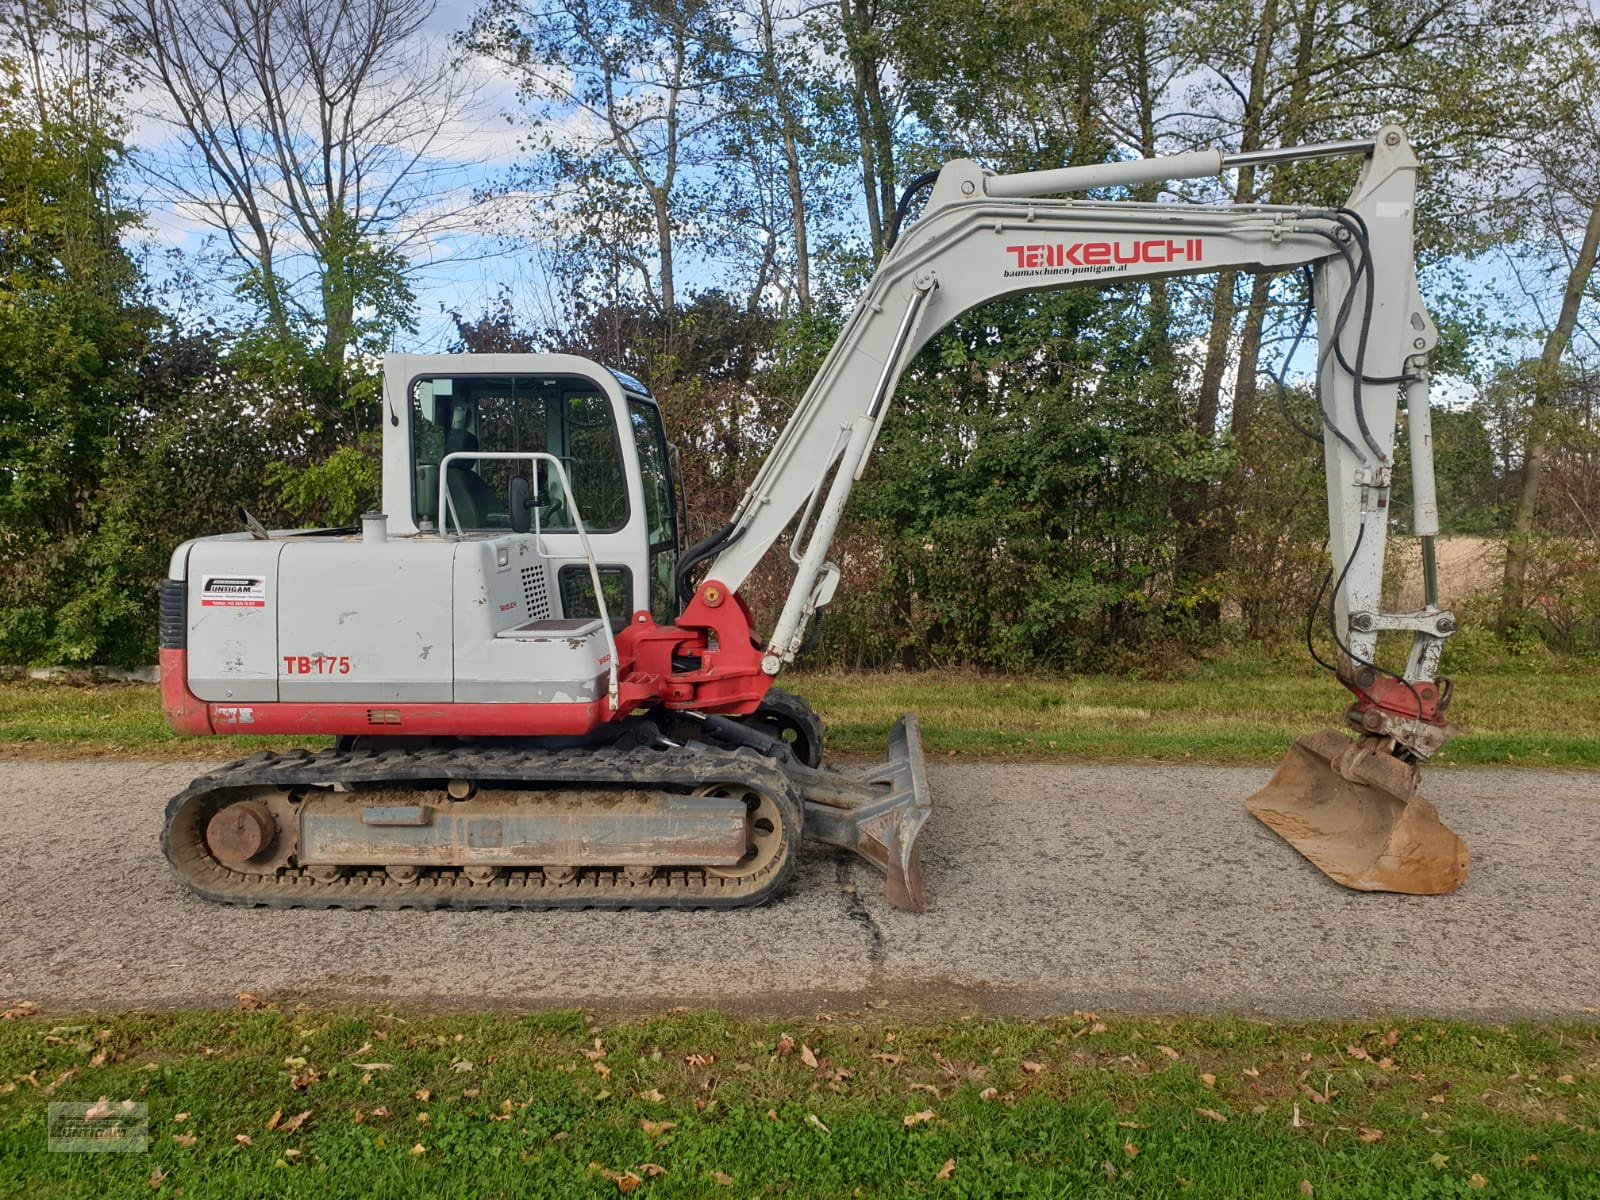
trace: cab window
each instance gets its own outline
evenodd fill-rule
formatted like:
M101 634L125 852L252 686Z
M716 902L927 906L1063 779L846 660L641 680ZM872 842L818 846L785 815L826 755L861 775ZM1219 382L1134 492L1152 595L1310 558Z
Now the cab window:
M674 576L678 557L676 516L667 451L659 411L655 405L630 398L628 406L641 471L649 548L649 601L651 614L658 623L669 623L676 615Z
M572 507L554 470L536 473L531 462L468 457L471 452L546 452L559 458L572 484L578 512L589 532L614 532L626 525L629 514L625 471L610 401L597 384L578 377L459 375L421 377L410 385L414 465L414 515L420 529L447 524L438 511L440 468L447 454L462 454L446 466L448 497L463 530L509 530L507 496L511 475L522 475L538 487L540 528L555 532L574 530Z

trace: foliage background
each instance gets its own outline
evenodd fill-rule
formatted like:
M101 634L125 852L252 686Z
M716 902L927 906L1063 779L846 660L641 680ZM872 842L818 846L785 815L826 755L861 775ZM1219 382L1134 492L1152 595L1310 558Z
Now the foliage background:
M650 380L681 452L684 540L711 533L733 508L893 234L897 197L914 175L958 154L1003 171L1220 145L1245 148L1353 136L1400 118L1422 147L1424 285L1445 337L1437 356L1436 457L1446 532L1527 546L1526 578L1470 611L1514 653L1600 653L1600 383L1591 360L1595 293L1584 216L1600 207L1592 86L1597 34L1584 5L1558 0L1338 3L1333 0L1227 0L1198 9L1158 0L1050 4L647 0L486 1L457 32L453 54L515 82L523 157L484 189L483 235L542 258L551 286L453 315L453 350L577 350ZM414 174L373 203L323 177L298 282L273 282L256 251L153 263L127 249L142 215L127 197L173 169L129 153L130 113L166 112L149 29L127 7L18 0L6 15L0 98L0 662L140 664L154 658L155 600L169 551L185 538L237 527L240 505L272 527L346 523L377 500L377 352L415 330L416 230L436 221L443 199ZM811 661L862 666L1151 670L1229 645L1292 644L1326 567L1320 452L1280 420L1279 365L1293 365L1280 402L1304 423L1313 409L1290 345L1303 307L1302 281L1234 274L1008 299L966 314L913 363L835 550L846 579ZM1186 198L1338 203L1357 168L1333 160L1184 186ZM403 31L379 50L402 63L437 15L425 0L365 0L340 8L343 38L385 18ZM746 592L769 620L788 582L778 553ZM182 186L226 212L230 193L194 164ZM1571 325L1550 354L1561 321L1540 305L1564 283L1576 297ZM1536 443L1543 471L1526 530L1527 449ZM351 91L411 103L371 75L346 79ZM319 136L311 126L288 133L300 154ZM1397 533L1410 513L1405 482L1396 490ZM391 143L370 161L399 172ZM268 12L312 12L302 0Z

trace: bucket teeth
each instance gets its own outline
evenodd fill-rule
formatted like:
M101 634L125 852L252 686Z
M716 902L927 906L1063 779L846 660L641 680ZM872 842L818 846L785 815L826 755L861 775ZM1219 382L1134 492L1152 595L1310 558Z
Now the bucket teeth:
M1382 738L1351 739L1337 730L1326 730L1297 739L1269 783L1246 801L1248 810L1337 883L1353 889L1431 895L1455 892L1467 877L1471 856L1462 840L1442 822L1434 806L1417 794L1418 769L1389 753Z

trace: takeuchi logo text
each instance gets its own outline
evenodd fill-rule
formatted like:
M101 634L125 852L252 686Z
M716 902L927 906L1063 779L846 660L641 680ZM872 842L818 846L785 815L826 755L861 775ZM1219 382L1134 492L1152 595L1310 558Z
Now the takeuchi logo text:
M1137 264L1200 264L1203 260L1203 238L1188 238L1183 240L1159 239L1015 245L1005 247L1005 252L1012 256L1016 270L1038 270L1127 266Z

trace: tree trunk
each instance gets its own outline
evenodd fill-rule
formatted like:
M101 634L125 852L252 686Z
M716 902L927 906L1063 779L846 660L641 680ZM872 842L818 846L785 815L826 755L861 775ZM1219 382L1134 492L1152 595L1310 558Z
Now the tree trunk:
M805 195L797 134L799 125L787 96L787 90L779 68L778 48L769 0L761 0L762 44L765 79L776 104L782 145L795 263L795 284L798 307L803 313L811 307L811 289Z
M876 56L869 53L866 43L871 27L871 15L866 5L870 0L839 0L840 19L853 72L851 98L856 127L870 234L875 252L883 247L887 222L894 209L892 153L882 111L883 103Z
M1196 432L1208 437L1214 434L1219 408L1221 386L1236 308L1235 291L1239 272L1227 269L1217 275L1206 353L1194 417ZM1266 0L1260 20L1242 121L1240 150L1244 152L1260 149L1268 69L1278 21L1279 0ZM1234 200L1238 203L1247 203L1254 199L1254 170L1247 166L1240 169Z
M1581 303L1595 267L1600 241L1600 198L1596 199L1590 212L1580 248L1568 278L1558 319L1545 340L1535 377L1533 398L1525 441L1523 470L1508 544L1497 625L1501 633L1511 630L1519 620L1523 606L1530 543L1545 464L1549 421L1560 386L1560 363L1575 327Z

